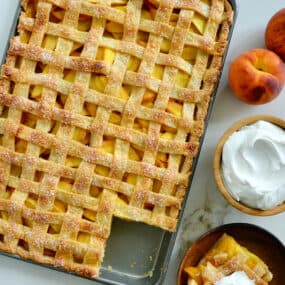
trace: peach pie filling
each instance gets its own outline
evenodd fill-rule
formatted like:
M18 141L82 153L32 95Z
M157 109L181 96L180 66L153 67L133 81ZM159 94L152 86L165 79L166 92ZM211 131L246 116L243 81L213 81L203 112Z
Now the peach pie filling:
M257 256L241 245L232 237L224 233L200 261L197 266L189 266L184 269L189 277L188 284L193 285L201 285L220 284L219 281L225 280L222 284L227 284L225 277L232 276L233 273L239 272L244 272L249 279L257 285L264 285L269 284L273 277L267 265Z

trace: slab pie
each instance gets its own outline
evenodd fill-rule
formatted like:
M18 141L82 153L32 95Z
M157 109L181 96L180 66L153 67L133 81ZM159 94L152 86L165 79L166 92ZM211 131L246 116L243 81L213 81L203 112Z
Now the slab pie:
M184 197L194 158L197 153L204 127L206 114L220 73L233 15L231 4L223 0L23 0L16 36L12 38L5 63L2 68L2 78L0 82L0 249L34 261L59 267L90 277L98 276L104 253L105 243L109 236L113 217L144 223L170 231L175 231L179 212Z

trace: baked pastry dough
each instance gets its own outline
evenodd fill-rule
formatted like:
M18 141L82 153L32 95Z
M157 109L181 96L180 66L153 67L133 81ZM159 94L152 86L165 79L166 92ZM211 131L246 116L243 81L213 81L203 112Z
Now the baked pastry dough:
M171 231L175 230L178 216L193 161L198 149L200 138L204 130L204 121L214 88L219 75L232 19L232 9L228 2L223 0L179 1L173 0L24 0L18 27L18 35L11 40L6 62L3 66L0 90L0 249L39 262L59 266L85 276L96 277L103 259L105 242L110 233L112 217L145 223Z
M185 270L189 275L189 279L188 284L193 285L210 285L235 272L241 271L245 272L250 279L253 280L255 285L267 285L271 281L273 276L268 267L261 259L246 248L238 244L231 236L224 234L205 255L196 267L186 267Z

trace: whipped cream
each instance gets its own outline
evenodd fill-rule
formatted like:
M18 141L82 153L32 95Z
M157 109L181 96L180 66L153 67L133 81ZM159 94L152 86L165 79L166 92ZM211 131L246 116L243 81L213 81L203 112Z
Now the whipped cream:
M285 131L273 124L265 121L259 121L255 123L244 127L231 135L224 145L222 156L222 172L225 185L233 198L251 207L264 210L272 208L282 203L285 199Z
M237 271L228 276L224 277L218 281L213 284L216 285L251 285L255 285L255 283L253 280L249 279L245 272L241 271Z

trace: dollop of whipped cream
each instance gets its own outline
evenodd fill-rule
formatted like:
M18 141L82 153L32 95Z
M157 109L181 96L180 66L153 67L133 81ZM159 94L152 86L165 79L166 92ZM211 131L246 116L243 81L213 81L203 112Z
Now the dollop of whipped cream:
M245 272L241 271L237 271L228 276L224 277L215 283L214 285L251 285L255 285L255 283L253 280L249 279Z
M225 185L233 198L251 207L264 210L272 208L282 203L285 199L285 131L274 124L264 121L259 121L255 123L244 127L231 135L224 145L222 156L222 172Z

